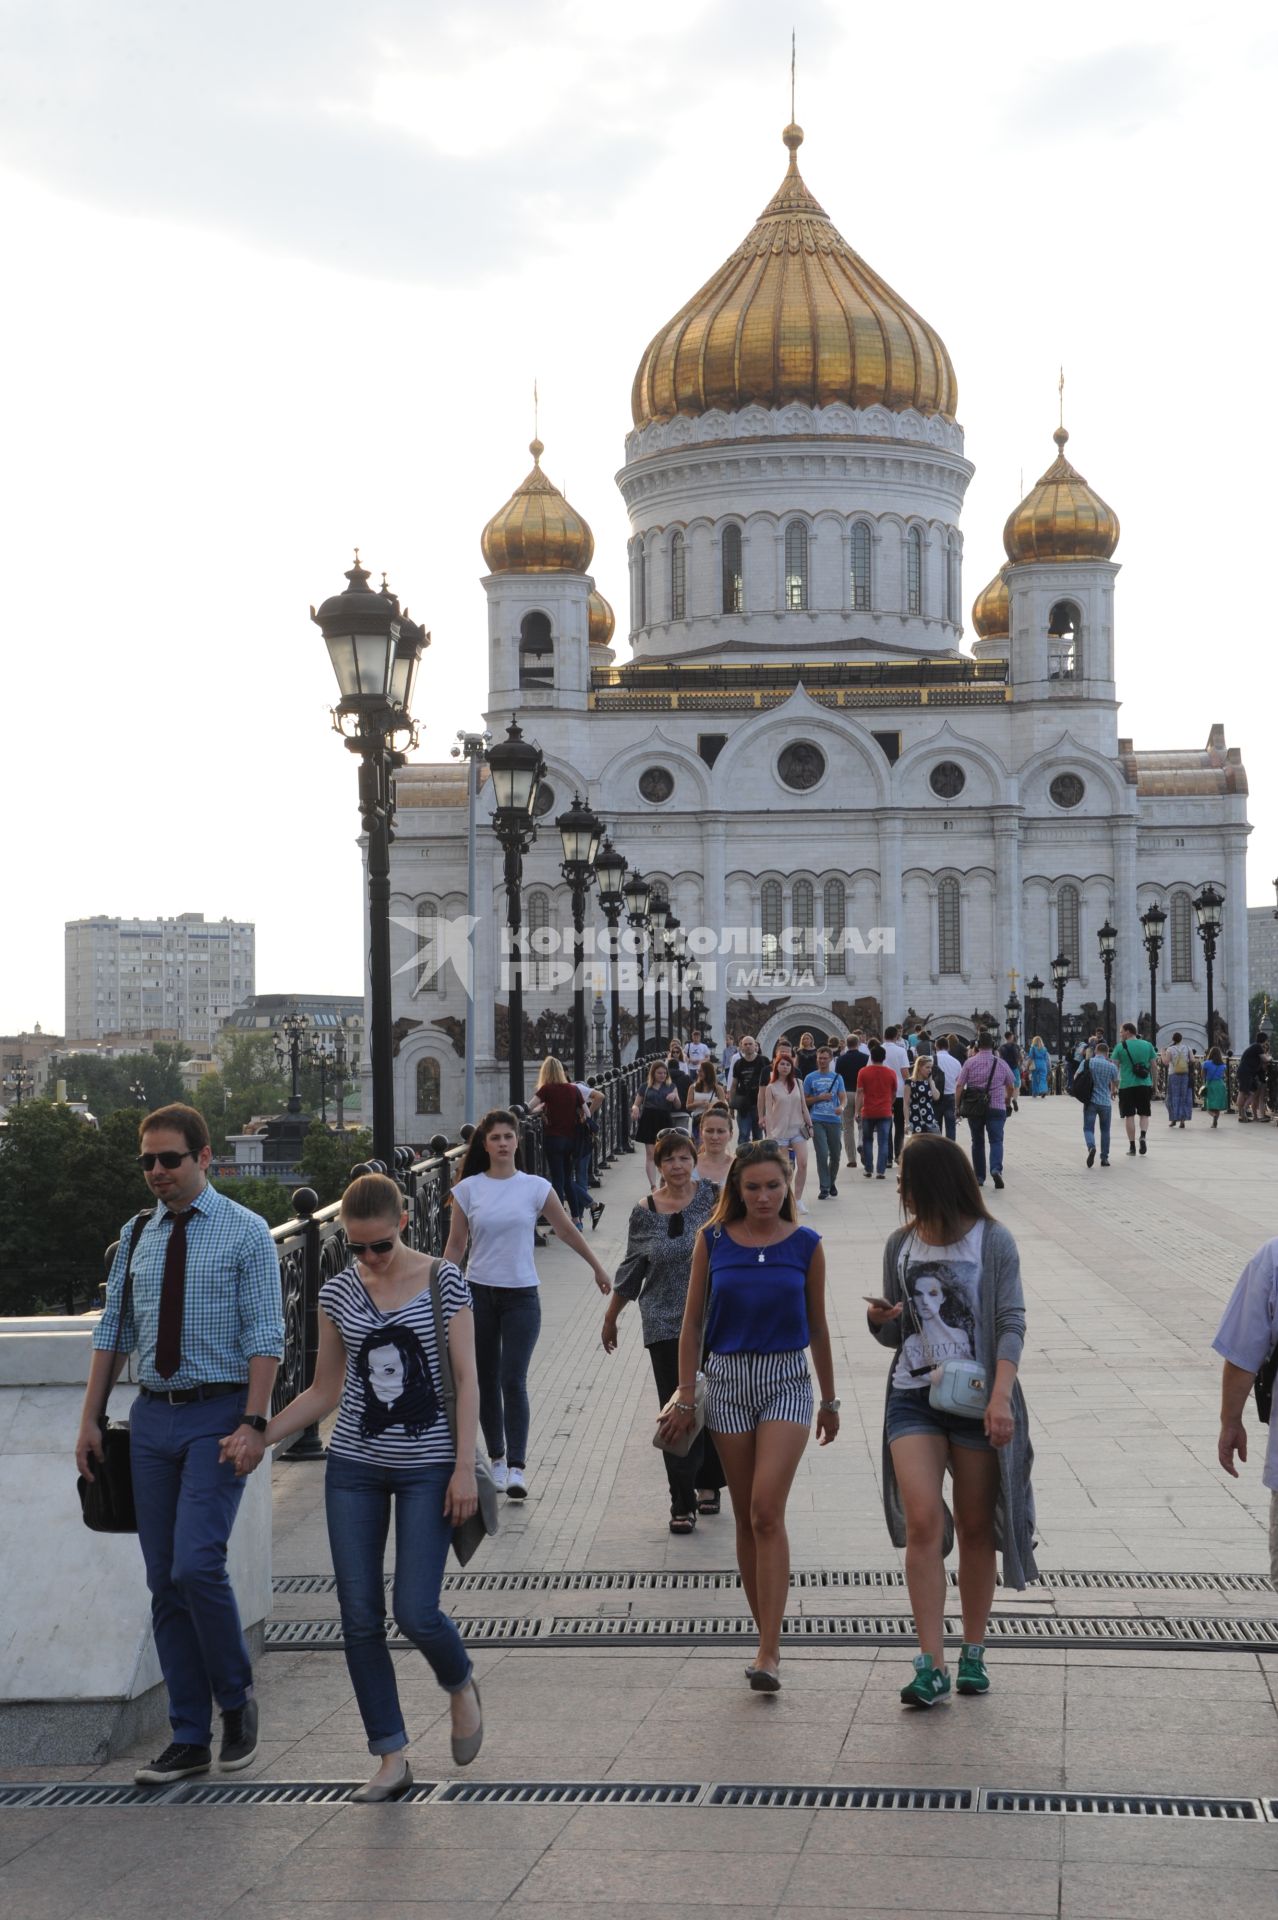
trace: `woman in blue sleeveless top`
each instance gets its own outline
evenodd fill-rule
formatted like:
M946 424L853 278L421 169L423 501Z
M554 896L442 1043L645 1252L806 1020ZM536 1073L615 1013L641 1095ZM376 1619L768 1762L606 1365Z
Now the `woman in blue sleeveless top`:
M787 1152L773 1140L741 1148L730 1166L716 1210L699 1236L694 1255L680 1341L678 1391L660 1426L664 1439L675 1440L692 1424L697 1370L706 1347L706 1418L728 1482L735 1520L737 1557L743 1585L759 1635L756 1656L746 1671L752 1690L779 1691L780 1637L789 1584L789 1548L785 1525L786 1501L812 1426L813 1394L807 1356L810 1347L822 1398L816 1424L820 1445L837 1437L840 1418L825 1309L825 1267L820 1235L797 1223Z

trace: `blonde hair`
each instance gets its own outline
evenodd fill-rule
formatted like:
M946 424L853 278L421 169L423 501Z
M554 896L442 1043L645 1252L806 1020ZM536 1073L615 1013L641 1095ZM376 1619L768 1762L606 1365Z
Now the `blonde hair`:
M930 1076L933 1063L931 1056L925 1055L919 1055L914 1062L910 1077L912 1082L926 1081Z
M798 1220L790 1178L791 1172L788 1152L776 1142L764 1140L748 1144L737 1151L726 1173L717 1205L707 1225L721 1227L745 1217L746 1208L740 1184L742 1174L748 1167L771 1162L779 1167L785 1179L786 1189L780 1208L780 1217L792 1223Z
M650 1087L657 1084L656 1077L658 1070L665 1072L668 1079L669 1075L668 1065L666 1059L657 1059L652 1062L649 1068L646 1085Z
M548 1084L565 1084L568 1077L562 1064L556 1056L548 1056L542 1063L536 1085L538 1089Z

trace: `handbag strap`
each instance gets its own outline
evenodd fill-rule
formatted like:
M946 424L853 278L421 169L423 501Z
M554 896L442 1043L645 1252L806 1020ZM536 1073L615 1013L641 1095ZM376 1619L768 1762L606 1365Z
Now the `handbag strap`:
M133 1260L143 1231L156 1212L156 1207L139 1210L131 1223L129 1244L126 1260L125 1276L115 1337L111 1351L113 1358L128 1352L121 1346L126 1318L131 1308L133 1292ZM111 1379L99 1419L105 1420L108 1401L117 1381Z
M448 1348L447 1335L439 1286L439 1272L443 1262L438 1258L433 1258L430 1267L428 1289L434 1325L441 1391L444 1400L446 1417L455 1453L457 1445L457 1429L455 1384Z

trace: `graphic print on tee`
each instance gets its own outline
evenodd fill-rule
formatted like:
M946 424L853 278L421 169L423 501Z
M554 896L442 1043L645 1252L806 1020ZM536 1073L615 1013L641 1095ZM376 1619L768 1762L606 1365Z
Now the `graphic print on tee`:
M951 1358L975 1359L975 1349L980 1277L979 1260L940 1257L911 1260L906 1269L907 1300L904 1323L909 1330L903 1337L900 1358L891 1383L895 1389L918 1390L928 1388L930 1372Z
M375 1438L392 1428L400 1427L408 1438L418 1438L434 1425L440 1408L422 1345L412 1327L394 1323L375 1329L365 1337L354 1359L354 1372L364 1392L360 1431L364 1438Z

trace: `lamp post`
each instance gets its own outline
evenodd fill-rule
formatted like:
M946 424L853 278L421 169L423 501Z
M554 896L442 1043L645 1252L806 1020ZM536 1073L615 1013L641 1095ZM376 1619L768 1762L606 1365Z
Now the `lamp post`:
M654 988L654 1024L657 1030L656 1038L661 1041L661 984L665 969L666 933L671 914L670 902L663 892L654 890L649 901L649 918L651 927L652 969ZM666 1037L666 1050L668 1051L669 1030Z
M1166 912L1156 904L1147 909L1140 917L1143 933L1143 942L1149 959L1150 993L1150 1041L1156 1048L1158 1039L1157 996L1158 971L1163 941L1163 931L1167 917Z
M282 1019L274 1041L274 1048L278 1062L291 1071L291 1090L286 1110L291 1114L299 1114L302 1108L299 1081L300 1070L303 1060L308 1057L306 1043L311 1021L305 1014L291 1012Z
M1014 987L1005 1004L1005 1011L1007 1018L1007 1025L1015 1042L1019 1039L1019 1022L1022 1008Z
M546 771L538 744L526 741L517 723L512 719L505 738L489 747L488 759L495 802L493 826L503 850L511 972L508 1027L509 1097L513 1106L524 1102L523 973L521 947L521 895L523 854L535 836L535 807L538 789Z
M143 1107L148 1104L146 1090L140 1079L136 1079L128 1085L128 1093L136 1105Z
M1209 883L1193 901L1199 936L1203 944L1206 973L1207 1019L1207 1045L1208 1051L1215 1043L1214 984L1214 963L1222 921L1223 895Z
M333 1054L329 1047L317 1037L306 1051L304 1057L307 1064L318 1071L320 1083L321 1124L327 1127L327 1101L328 1079L333 1063Z
M611 1063L614 1069L620 1069L621 1059L619 970L620 966L619 925L621 913L626 904L624 891L627 863L612 845L610 838L605 838L595 861L595 874L599 890L599 899L609 932L608 951L610 976L611 1028Z
M637 989L637 1037L636 1062L642 1060L646 1047L645 974L644 969L646 938L650 925L649 903L652 891L649 884L637 870L631 870L624 884L623 892L627 913L628 925L636 935Z
M12 1096L13 1104L20 1107L22 1100L32 1094L34 1087L34 1077L31 1071L24 1066L18 1066L5 1075L4 1086L6 1094Z
M459 731L452 752L453 757L464 756L468 764L467 893L467 910L473 930L477 920L477 887L476 862L479 765L485 758L491 735L486 732ZM474 951L472 943L468 959L466 986L467 1005L465 1051L464 1122L473 1126L475 1116L475 1062L476 1058L474 976Z
M602 992L597 989L592 1006L593 1044L592 1062L596 1070L602 1069L605 1061L605 1043L607 1016L603 1000Z
M594 878L594 866L602 834L602 822L579 794L574 793L572 804L556 820L563 849L561 872L570 889L574 936L574 985L573 1052L574 1079L581 1082L586 1071L586 1028L584 962L584 923L586 897Z
M336 1129L339 1134L344 1132L344 1105L346 1081L349 1063L346 1040L346 1028L344 1020L339 1026L335 1034L332 1051L332 1062L336 1116Z
M395 1162L395 1131L390 923L390 856L394 811L393 774L404 764L406 748L416 744L416 727L410 713L417 669L431 636L408 617L384 582L381 591L368 591L369 572L359 564L358 549L345 591L326 600L311 616L321 629L339 687L339 703L333 711L333 726L359 761L359 808L366 841L369 924L370 1051L374 1156L390 1168Z
M682 930L678 916L671 912L666 925L664 944L666 960L667 1042L677 1037L681 1038L681 1011L676 1004L676 985L679 974L677 957L679 941Z
M684 1000L683 993L685 972L690 963L690 958L687 947L687 932L682 926L678 924L675 940L674 962L676 977L676 1025L679 1039L683 1042L686 1038L684 1023Z
M1104 1025L1107 1045L1112 1049L1114 1042L1114 1016L1112 1000L1112 980L1118 930L1107 920L1098 930L1098 942L1104 971L1105 989Z
M1057 1005L1057 1043L1058 1064L1063 1074L1065 1059L1064 1016L1063 1010L1065 989L1070 969L1069 958L1061 951L1050 964Z
M1027 982L1027 1017L1032 1037L1037 1031L1039 1023L1037 1008L1043 992L1044 982L1035 974Z
M704 979L700 964L694 959L689 962L687 972L689 996L688 1017L689 1032L699 1031L704 1035L706 1028L706 1015L703 1001L701 996Z

